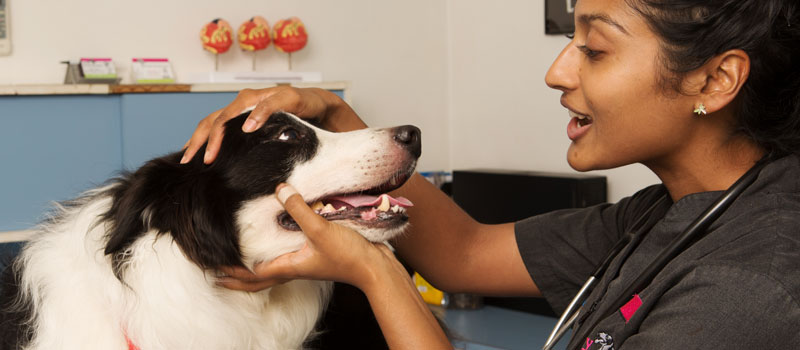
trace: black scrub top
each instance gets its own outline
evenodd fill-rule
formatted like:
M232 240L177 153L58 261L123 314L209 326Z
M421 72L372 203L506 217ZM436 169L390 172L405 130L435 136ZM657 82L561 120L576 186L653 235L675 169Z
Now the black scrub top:
M611 311L611 305L658 254L713 202L723 193L705 192L688 195L674 203L668 200L660 212L663 216L647 234L627 246L613 261L584 305L584 310L593 309L590 313L583 312L573 330L573 338L566 349L800 349L800 157L788 156L772 162L763 169L754 183L710 226L706 235L669 263L648 286L634 295L624 297L628 302L622 307ZM616 203L581 209L562 210L522 220L515 224L517 244L524 262L532 278L554 310L560 314L594 269L617 241L650 206L667 193L663 185L654 185ZM594 329L586 329L598 318L602 318Z

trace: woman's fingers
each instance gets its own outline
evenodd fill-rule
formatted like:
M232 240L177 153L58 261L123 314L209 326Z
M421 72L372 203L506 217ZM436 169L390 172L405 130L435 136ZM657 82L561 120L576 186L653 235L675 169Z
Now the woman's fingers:
M188 163L205 143L206 147L203 159L204 163L209 164L214 161L219 152L224 134L224 127L226 122L248 110L252 110L242 127L243 132L252 132L262 127L273 113L284 111L294 114L302 118L320 118L323 122L328 117L329 109L344 103L327 90L312 88L296 88L288 86L277 87L257 90L247 89L240 91L236 98L226 107L209 115L199 123L197 129L185 146L186 150L181 162ZM348 107L347 121L341 125L325 124L335 131L343 131L366 127L354 112Z
M359 286L371 276L369 269L363 262L370 261L375 257L374 246L353 230L329 222L310 208L299 193L289 184L280 184L276 189L276 197L299 226L307 238L306 244L299 250L282 255L269 262L256 264L251 271L243 267L228 267L219 269L224 276L218 280L218 284L230 289L250 291L256 291L295 279L331 280L344 282Z
M260 291L271 287L288 282L288 280L282 279L270 279L255 281L244 281L231 278L221 278L217 280L217 285L224 287L228 289L236 290L240 291L255 292Z
M183 147L185 150L180 164L188 163L195 156L198 151L205 143L207 139L213 122L219 115L222 112L222 108L212 113L205 118L201 120L190 138Z
M204 155L204 164L211 164L218 154L221 144L224 132L224 124L229 118L224 112L212 122L213 124L207 135L207 144Z
M276 189L277 197L289 214L297 223L305 234L313 241L317 234L329 229L329 222L312 210L298 193L291 185L285 184L280 184Z
M309 101L305 101L299 90L291 88L280 87L273 90L258 103L250 114L248 122L253 122L249 124L244 125L250 127L254 130L264 124L269 117L275 112L284 111L294 114L301 118L306 117L317 117L325 110L317 110L311 113L311 115L306 115L306 111L304 106ZM306 99L311 99L316 96L307 94Z
M209 164L213 162L218 154L222 141L225 129L225 123L258 104L260 100L269 96L269 92L261 92L250 89L244 89L239 92L236 98L217 115L213 120L207 138L208 141L204 157L204 163ZM255 131L255 127L247 132ZM249 124L246 121L245 125Z
M223 267L219 269L221 276L216 280L217 284L229 289L253 292L257 291L288 282L293 278L295 273L292 264L295 259L291 256L298 252L292 252L281 256L270 262L263 262L255 265L253 271L251 271L243 267Z
M198 133L195 143L199 143L198 148L207 141L204 157L204 164L210 164L215 160L219 152L224 134L226 121L236 117L248 110L252 110L242 127L243 132L252 132L263 126L271 115L280 110L288 111L300 115L301 95L297 89L289 87L277 87L259 90L245 89L239 92L233 102L218 113L205 119L208 129Z
M227 266L225 267L221 267L218 269L221 274L221 277L238 279L244 281L254 281L258 279L258 278L253 272L246 268L238 266Z

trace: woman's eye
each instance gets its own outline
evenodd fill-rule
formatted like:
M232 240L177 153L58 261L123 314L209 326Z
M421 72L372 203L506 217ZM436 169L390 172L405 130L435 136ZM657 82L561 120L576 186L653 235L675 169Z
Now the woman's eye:
M299 138L299 135L297 131L293 129L288 129L284 131L279 135L278 139L282 141L293 140Z
M591 59L596 57L597 56L602 53L601 51L597 51L590 49L585 45L581 45L577 47L581 52L582 52L589 58Z

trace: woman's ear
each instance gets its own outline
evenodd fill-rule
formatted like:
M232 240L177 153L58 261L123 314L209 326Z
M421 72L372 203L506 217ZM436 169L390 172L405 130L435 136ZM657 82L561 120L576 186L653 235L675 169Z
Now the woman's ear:
M696 99L695 105L702 103L709 114L719 111L729 105L735 98L748 77L750 68L750 57L742 50L734 48L714 57L701 67L687 75L684 86L685 91Z

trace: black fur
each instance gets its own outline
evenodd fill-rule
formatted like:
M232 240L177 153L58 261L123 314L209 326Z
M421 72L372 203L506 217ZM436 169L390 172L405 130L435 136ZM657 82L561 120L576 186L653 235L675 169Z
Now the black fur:
M16 350L30 342L32 335L30 326L27 321L32 317L32 307L29 303L21 304L17 304L17 296L19 292L21 275L19 270L15 267L14 262L16 259L5 266L0 279L0 350Z
M128 252L135 241L150 230L156 230L161 234L169 233L187 257L203 269L213 269L218 267L242 265L238 234L236 230L234 214L246 200L273 193L276 185L287 180L296 165L312 158L317 151L319 141L314 132L288 115L278 113L271 116L261 130L251 133L242 133L241 128L247 113L228 121L219 156L212 165L203 164L204 147L188 164L179 164L182 153L174 153L149 161L136 171L127 173L113 180L107 192L98 195L112 195L112 207L98 220L97 225L107 225L107 242L105 253L111 256L115 275L122 281ZM331 307L321 321L321 335L306 345L318 349L335 349L354 346L358 348L385 349L387 346L376 321L363 294L355 288L337 283L331 302ZM19 295L21 271L9 265L3 273L0 288L0 350L17 350L31 341L31 327L27 323L32 314L31 305L15 305ZM63 204L67 207L84 204L90 197ZM279 139L282 133L297 138L286 140ZM60 219L57 215L47 224L57 224Z
M169 232L186 256L200 267L209 269L224 266L242 266L241 255L234 214L246 200L273 193L276 186L287 179L295 165L310 159L316 152L319 142L312 130L281 112L272 116L261 130L251 133L242 133L241 127L249 112L228 121L218 159L209 166L202 162L205 147L187 164L179 164L182 153L175 153L149 161L135 172L124 175L109 191L113 198L113 205L103 218L110 225L105 253L112 256L115 274L121 279L128 249L135 240L148 231L155 229L161 234ZM296 139L278 140L282 133L297 135Z

